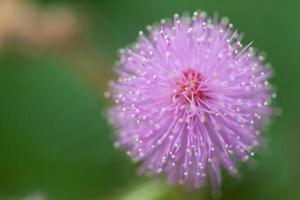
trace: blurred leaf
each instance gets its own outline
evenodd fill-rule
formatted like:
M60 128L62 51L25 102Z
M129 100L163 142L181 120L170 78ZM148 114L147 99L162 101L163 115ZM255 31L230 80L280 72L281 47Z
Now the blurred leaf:
M11 53L0 58L0 103L1 108L0 131L0 158L1 162L0 171L0 182L2 194L14 194L29 193L38 190L56 199L79 199L90 196L100 196L123 184L132 172L130 165L113 149L111 132L106 124L106 120L101 115L104 111L101 105L101 99L93 94L85 84L81 82L79 76L66 67L64 63L60 62L55 58L27 59Z

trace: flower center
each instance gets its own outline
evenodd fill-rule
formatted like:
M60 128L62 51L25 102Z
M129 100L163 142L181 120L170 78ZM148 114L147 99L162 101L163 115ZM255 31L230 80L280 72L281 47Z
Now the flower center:
M204 92L201 90L201 86L203 81L203 77L200 73L195 70L191 68L188 68L184 70L183 69L182 76L175 81L177 88L177 89L174 96L176 100L182 97L187 98L190 100L201 99L205 98Z

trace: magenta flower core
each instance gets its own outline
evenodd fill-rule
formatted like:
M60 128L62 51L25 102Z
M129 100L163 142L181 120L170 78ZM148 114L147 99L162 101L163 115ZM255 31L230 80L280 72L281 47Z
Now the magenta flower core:
M271 75L271 69L269 65L264 64L262 56L257 56L254 49L249 45L242 47L240 36L225 19L219 21L206 18L205 12L195 12L193 17L185 16L180 17L176 14L173 21L162 20L160 25L148 26L149 35L147 36L140 32L138 41L131 47L120 51L120 62L116 70L118 80L110 83L111 89L106 95L114 100L116 105L109 110L110 121L116 129L118 139L115 146L125 149L132 159L141 163L140 172L147 175L166 174L171 184L185 184L191 189L201 187L208 176L217 188L221 183L221 168L225 169L233 176L237 174L237 161L248 161L257 148L262 145L260 130L272 113L270 105L272 97L272 90L268 80Z

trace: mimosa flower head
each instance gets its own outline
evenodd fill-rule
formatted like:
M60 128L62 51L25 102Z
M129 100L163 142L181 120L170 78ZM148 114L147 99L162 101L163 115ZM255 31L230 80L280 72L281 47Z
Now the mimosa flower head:
M117 137L116 146L125 149L132 159L141 163L140 171L147 175L165 174L171 184L182 184L192 189L197 188L205 183L206 177L210 177L212 183L218 188L221 183L221 168L227 170L233 177L238 173L236 162L249 160L257 148L262 145L260 130L267 121L272 113L272 109L270 105L272 97L272 89L268 81L271 75L271 69L255 51L250 44L243 47L241 41L241 37L225 19L220 20L207 18L205 12L195 12L192 17L186 15L180 16L175 14L173 20L162 20L160 24L147 27L148 35L140 31L138 41L128 48L120 50L120 62L116 69L118 80L110 83L111 89L106 95L115 101L116 105L109 110L110 121L116 129Z

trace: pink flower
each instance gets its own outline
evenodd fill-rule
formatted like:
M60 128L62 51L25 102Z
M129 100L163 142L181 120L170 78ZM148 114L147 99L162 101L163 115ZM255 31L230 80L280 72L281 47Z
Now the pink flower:
M238 33L234 31L231 24L227 25L226 20L217 21L206 17L204 12L195 12L193 17L175 15L173 21L162 20L160 25L148 26L149 36L145 36L141 31L138 41L131 47L120 51L120 65L116 70L119 79L111 84L111 92L107 93L116 103L109 113L111 123L116 128L118 139L116 145L127 150L127 154L135 161L141 161L141 172L150 175L163 173L167 175L170 183L186 185L190 188L198 188L204 183L208 174L217 189L221 183L221 168L225 168L231 175L237 175L236 162L240 160L246 161L253 155L257 146L261 145L260 128L265 124L272 112L270 105L272 97L272 91L268 80L271 75L270 66L263 64L261 56L256 56L255 51L250 44L242 48L241 39Z

